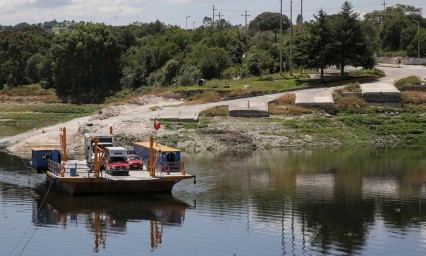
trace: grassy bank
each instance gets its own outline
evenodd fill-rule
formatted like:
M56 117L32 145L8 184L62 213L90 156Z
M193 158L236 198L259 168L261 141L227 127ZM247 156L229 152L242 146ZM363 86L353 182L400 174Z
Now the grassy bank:
M396 113L390 112L388 113L356 114L341 114L329 117L314 115L281 118L275 117L263 119L231 118L227 117L209 118L202 118L199 123L167 122L163 126L165 130L174 131L179 130L179 133L171 134L160 138L161 143L177 146L183 150L199 152L206 151L244 151L256 149L289 148L315 148L358 147L389 147L422 146L426 145L426 134L424 130L426 119L422 114Z
M386 147L391 146L426 145L426 134L424 128L426 125L426 117L422 114L411 114L407 113L401 114L397 114L391 112L381 114L377 113L367 114L344 114L331 117L313 117L309 118L288 120L283 122L283 127L291 129L293 133L301 135L308 135L312 136L317 140L326 140L332 138L336 140L343 145L369 145Z
M0 104L0 126L19 127L26 127L27 129L38 128L52 125L57 123L71 120L75 118L93 114L100 106L95 105L80 105L82 106L67 104L56 104L30 105L26 104L18 105L17 104L9 105Z

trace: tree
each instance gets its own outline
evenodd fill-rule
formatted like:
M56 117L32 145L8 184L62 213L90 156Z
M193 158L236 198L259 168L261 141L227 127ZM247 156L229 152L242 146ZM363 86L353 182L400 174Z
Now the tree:
M364 68L373 68L375 59L374 61L373 53L367 40L364 32L362 29L358 13L353 12L351 4L347 1L342 4L341 10L337 16L333 18L332 23L333 36L332 37L333 41L331 44L331 49L333 56L333 64L340 68L342 78L343 77L345 68L348 64L356 67L360 66Z
M258 49L254 46L247 54L246 59L245 57L244 63L247 67L247 72L248 70L249 75L255 76L259 76L266 72L270 72L274 70L274 61L268 53L268 52L262 49Z
M202 23L204 28L212 27L213 22L212 19L212 18L205 16L203 19Z
M320 69L321 73L321 80L324 76L324 69L332 63L332 53L331 48L332 42L332 32L330 27L329 16L321 9L316 16L314 14L315 22L308 24L308 35L305 37L301 35L297 36L295 42L295 51L294 60L297 65L302 66L313 69Z
M72 31L59 34L55 39L52 50L53 68L53 74L55 81L57 95L64 101L69 101L77 103L99 103L119 89L119 76L120 64L119 60L121 51L117 39L105 25L97 24L90 24L84 25L78 24Z
M409 46L414 35L409 28L414 26L412 20L418 20L422 26L423 21L421 9L408 5L397 4L397 5L388 7L383 11L375 11L365 14L363 25L373 26L375 29L375 34L379 33L381 41L379 45L384 50L392 51L405 50Z
M230 66L231 63L230 58L226 50L222 48L216 47L209 47L204 44L200 43L192 47L192 52L187 55L186 62L191 64L199 68L201 72L203 78L208 79L216 78L220 78L223 71Z
M279 13L264 12L254 18L249 24L249 29L253 30L264 31L271 31L278 32L280 29L280 20L281 14ZM283 23L283 30L287 30L290 26L290 21L288 17L286 15L282 15Z
M20 86L27 82L25 72L27 62L32 56L38 52L45 52L50 44L47 37L29 32L23 32L19 31L5 34L0 34L0 85L5 83L11 86Z

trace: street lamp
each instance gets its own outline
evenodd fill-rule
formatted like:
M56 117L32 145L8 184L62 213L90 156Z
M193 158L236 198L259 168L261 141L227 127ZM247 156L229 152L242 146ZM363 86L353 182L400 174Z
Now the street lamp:
M186 31L187 29L187 24L188 18L191 16L186 16Z
M420 61L420 30L419 21L413 20L412 21L416 23L417 23L418 29L417 35L418 37L418 58Z

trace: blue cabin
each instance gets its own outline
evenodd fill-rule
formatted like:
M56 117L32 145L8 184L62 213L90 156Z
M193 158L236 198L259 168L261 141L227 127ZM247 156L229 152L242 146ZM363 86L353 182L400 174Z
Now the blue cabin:
M52 160L54 162L60 163L61 161L61 156L60 151L54 148L32 148L32 167L39 172L46 171L48 168L48 160Z
M164 171L177 172L184 168L183 163L181 160L181 150L162 145L154 143L153 147L155 154L160 154L157 165L157 167L162 169ZM145 165L148 166L150 150L150 142L138 142L134 144L134 150L140 157Z

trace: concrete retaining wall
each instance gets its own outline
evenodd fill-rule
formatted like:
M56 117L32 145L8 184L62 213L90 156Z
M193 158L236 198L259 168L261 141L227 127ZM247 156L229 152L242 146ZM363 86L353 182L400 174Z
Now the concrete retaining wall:
M251 117L258 118L265 117L269 117L270 115L268 111L252 110L230 110L229 112L230 116L235 117Z
M365 101L369 103L401 103L401 95L400 93L392 92L370 92L366 93L362 93L364 94L362 96Z

